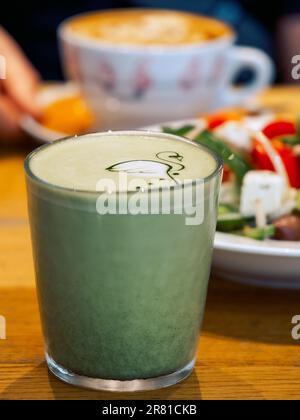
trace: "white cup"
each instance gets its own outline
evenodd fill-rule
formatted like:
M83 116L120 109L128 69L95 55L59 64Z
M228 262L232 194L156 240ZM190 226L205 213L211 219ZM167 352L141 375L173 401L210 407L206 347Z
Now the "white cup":
M97 129L128 129L166 121L189 118L222 106L241 105L272 82L273 64L266 54L255 48L234 46L235 37L232 33L200 44L180 46L147 46L107 44L98 39L82 37L68 26L69 19L59 27L59 36L64 67L66 76L77 83L95 115ZM244 68L251 69L254 74L252 82L248 85L237 88L233 84L235 76Z

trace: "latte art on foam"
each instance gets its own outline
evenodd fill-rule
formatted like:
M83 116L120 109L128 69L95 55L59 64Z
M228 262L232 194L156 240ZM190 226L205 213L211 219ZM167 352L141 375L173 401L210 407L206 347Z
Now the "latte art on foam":
M124 45L128 44L145 45L171 45L190 44L202 42L231 34L231 30L224 24L216 20L197 15L187 13L163 10L147 10L121 10L93 13L73 18L68 25L69 30L85 37L97 39L103 42Z
M189 27L186 21L182 16L170 15L165 15L157 16L149 14L140 17L137 23L134 25L129 21L120 22L118 26L114 27L108 22L98 27L100 37L115 42L121 42L125 39L140 43L162 42L164 43L181 42L189 37Z
M53 185L77 190L96 191L99 181L108 179L113 181L120 191L126 191L128 186L119 186L120 175L126 175L129 182L136 179L144 180L147 185L152 180L159 181L160 186L180 184L186 180L196 180L203 179L212 174L216 169L217 163L213 155L194 144L185 142L172 136L139 132L125 133L120 134L110 133L104 133L81 136L54 143L50 146L44 148L30 159L30 170L40 179Z

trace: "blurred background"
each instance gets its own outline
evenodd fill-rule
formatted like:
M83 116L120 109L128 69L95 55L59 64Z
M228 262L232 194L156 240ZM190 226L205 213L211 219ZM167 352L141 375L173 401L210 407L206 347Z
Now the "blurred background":
M175 9L200 13L223 20L233 26L238 34L237 44L257 47L263 50L273 58L277 65L276 82L295 82L291 76L291 57L300 52L300 0L279 0L275 2L264 2L257 0L87 0L83 1L75 0L56 1L45 0L41 2L34 0L23 2L6 2L5 7L1 11L1 24L15 39L19 43L30 60L45 80L57 80L63 77L59 61L56 34L57 26L69 16L87 11L125 7L150 7Z

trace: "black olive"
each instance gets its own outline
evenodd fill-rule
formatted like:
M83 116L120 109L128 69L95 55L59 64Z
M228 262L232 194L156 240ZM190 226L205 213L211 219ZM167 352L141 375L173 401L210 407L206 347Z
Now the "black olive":
M275 228L275 234L274 238L278 240L291 241L300 241L300 216L296 214L282 216L274 222Z

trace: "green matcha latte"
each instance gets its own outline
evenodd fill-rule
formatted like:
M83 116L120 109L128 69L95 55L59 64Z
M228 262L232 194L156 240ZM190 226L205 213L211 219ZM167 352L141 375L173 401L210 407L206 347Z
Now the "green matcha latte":
M187 376L193 368L199 332L205 305L216 220L217 201L222 165L210 151L190 142L171 135L143 132L111 132L90 135L59 141L36 150L26 159L26 167L29 208L39 302L45 340L47 361L51 371L63 380L75 384L97 389L128 390L152 389L173 384ZM139 212L134 194L140 194L143 198L154 189L152 199L162 201L184 188L194 190L198 181L202 186L202 195L194 207L201 206L203 215L200 224L186 223L187 214L174 211L174 203L170 203L170 213L160 210L153 213L145 211L147 200L142 201ZM109 212L108 206L103 210L99 206L112 198L116 204L135 202L135 211ZM127 185L119 182L121 176L128 181ZM101 200L105 193L107 200Z

